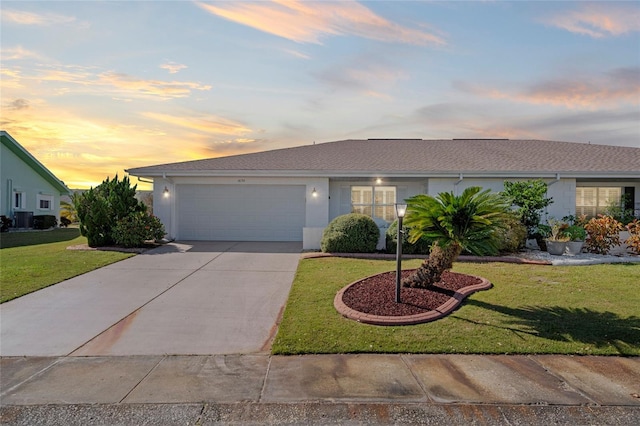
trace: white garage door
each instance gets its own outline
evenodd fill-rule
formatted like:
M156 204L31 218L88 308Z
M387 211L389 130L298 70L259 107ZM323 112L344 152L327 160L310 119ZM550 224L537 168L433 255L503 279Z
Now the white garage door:
M305 186L297 185L176 185L177 205L177 238L184 240L268 241L302 241L302 229L305 224Z

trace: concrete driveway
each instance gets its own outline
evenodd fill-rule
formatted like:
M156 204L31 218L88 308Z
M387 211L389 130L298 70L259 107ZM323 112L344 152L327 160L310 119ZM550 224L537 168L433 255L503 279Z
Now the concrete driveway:
M275 330L278 317L286 301L300 257L301 243L235 242L180 242L172 243L0 305L0 356L66 356L135 355L190 355L254 353L268 350Z

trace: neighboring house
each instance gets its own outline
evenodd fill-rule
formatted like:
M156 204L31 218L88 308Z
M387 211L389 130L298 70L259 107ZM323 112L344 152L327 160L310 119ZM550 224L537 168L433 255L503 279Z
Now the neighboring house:
M60 216L59 212L60 196L67 195L71 192L62 181L61 181L5 131L0 131L1 146L0 157L0 214L13 219L13 226L19 228L29 228L33 226L33 215L54 215L59 222Z
M446 190L459 194L466 187L475 185L501 192L505 180L543 179L554 202L548 209L548 216L559 218L569 214L595 215L602 212L609 202L620 199L624 193L634 209L640 209L640 148L533 140L494 140L472 139L434 140L371 139L340 141L225 157L128 169L131 175L154 180L154 213L162 220L170 237L183 240L249 240L302 241L305 249L319 248L322 231L334 217L354 211L373 216L380 223L394 221L394 204L419 193L435 195Z

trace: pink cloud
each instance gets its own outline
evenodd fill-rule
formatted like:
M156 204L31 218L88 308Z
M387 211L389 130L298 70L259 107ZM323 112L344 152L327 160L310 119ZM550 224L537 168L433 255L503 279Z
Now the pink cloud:
M359 3L351 1L331 2L307 2L295 0L279 0L271 2L247 3L249 2L197 3L200 7L210 13L247 26L300 43L312 43L321 44L321 39L330 36L352 35L380 41L421 45L445 45L445 41L437 35L403 26L386 20Z
M637 4L624 4L626 5L606 3L606 5L602 4L593 4L582 6L580 9L567 12L563 14L554 16L545 20L547 24L575 33L589 36L595 38L599 38L624 35L624 34L636 31L640 31L640 8Z
M640 68L620 68L600 75L582 77L550 79L532 84L521 90L507 90L459 82L454 84L459 89L483 97L495 99L503 99L534 104L545 104L580 109L580 108L589 109L605 106L614 106L620 104L640 105Z

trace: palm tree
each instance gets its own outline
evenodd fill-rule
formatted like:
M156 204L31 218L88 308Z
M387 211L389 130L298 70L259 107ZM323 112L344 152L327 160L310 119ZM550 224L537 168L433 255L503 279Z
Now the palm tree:
M426 288L438 282L443 272L450 268L461 252L465 250L475 255L491 255L497 253L498 236L495 231L503 227L510 210L509 203L499 194L477 187L471 187L464 190L461 196L456 196L451 192L440 193L435 197L422 194L409 198L405 222L409 231L409 242L414 243L424 236L434 241L429 256L413 275L403 281L403 286Z
M61 200L60 203L60 213L61 217L65 217L72 223L78 221L76 208L73 202L69 202Z

